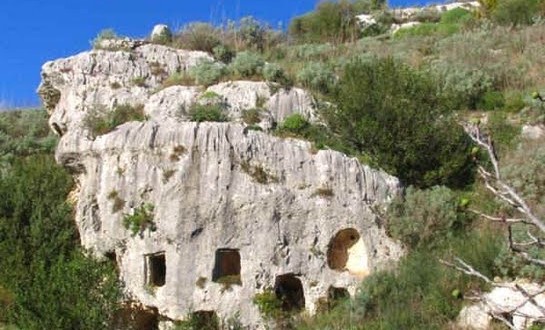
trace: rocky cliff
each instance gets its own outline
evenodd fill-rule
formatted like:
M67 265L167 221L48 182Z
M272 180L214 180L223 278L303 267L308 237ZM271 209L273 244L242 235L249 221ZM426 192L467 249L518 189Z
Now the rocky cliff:
M292 113L299 113L312 120L318 120L312 98L306 91L295 88L287 90L262 82L238 81L221 83L207 88L200 86L175 86L161 88L166 78L175 73L182 74L202 59L212 60L206 53L178 50L158 45L132 42L112 50L95 50L44 64L39 92L50 115L50 125L61 137L56 154L57 161L70 170L78 184L71 196L83 245L96 253L116 260L128 297L172 320L182 319L193 313L215 314L222 320L237 316L242 323L258 329L263 323L258 308L252 301L256 295L270 289L282 302L282 309L305 309L312 313L326 300L340 294L353 294L364 276L398 258L401 252L399 246L387 237L379 219L373 210L383 208L400 187L397 179L379 170L372 169L341 153L329 150L317 151L306 141L279 138L266 133L270 127ZM92 111L104 116L118 104L142 105L146 121L123 123L107 134L93 135L86 123L86 118ZM211 93L222 98L231 121L224 123L192 123L184 109ZM249 130L240 118L243 110L262 106L266 115L261 125L264 131Z

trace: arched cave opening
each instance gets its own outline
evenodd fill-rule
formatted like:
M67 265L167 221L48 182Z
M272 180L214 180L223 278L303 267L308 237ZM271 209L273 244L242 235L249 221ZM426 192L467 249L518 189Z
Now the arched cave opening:
M294 274L290 273L277 276L275 280L275 288L274 286L276 297L282 302L282 309L285 311L299 311L305 308L305 300L303 287L301 282Z
M327 263L330 269L341 271L347 270L353 274L362 276L367 274L368 270L367 250L361 237L357 230L353 228L348 228L339 231L331 240L328 246L327 257Z
M241 284L241 261L240 254L238 249L233 249L224 248L216 250L215 256L215 263L212 275L212 282L234 284Z
M220 328L219 319L215 311L206 311L202 310L200 311L196 311L191 314L191 321L192 329L209 330L219 330Z
M166 260L164 251L159 253L151 254L146 256L146 283L151 286L157 287L161 287L165 285L166 279Z

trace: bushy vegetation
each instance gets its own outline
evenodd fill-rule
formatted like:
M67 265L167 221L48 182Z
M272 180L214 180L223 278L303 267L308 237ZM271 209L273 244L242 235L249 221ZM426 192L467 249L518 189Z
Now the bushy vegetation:
M193 105L189 111L189 116L190 114L191 121L200 122L223 122L228 121L228 117L224 110L224 107L220 104L215 103L213 104L197 104Z
M50 147L36 147L47 134L44 112L29 112L0 114L0 123L10 122L9 128L1 130L18 146L12 158L4 160L10 164L0 175L0 323L11 324L21 329L96 329L107 328L115 312L120 295L119 284L112 264L91 259L79 246L79 237L73 221L71 206L67 204L66 197L72 186L70 175L54 163ZM9 144L0 146L3 155L11 152ZM26 132L21 129L31 122L33 129Z
M479 265L478 270L489 276L497 272L494 261L501 248L502 242L496 233L485 231L481 233L464 234L458 237L445 238L440 246L436 246L433 250L421 248L413 252L401 260L394 271L385 271L374 274L364 280L355 298L340 305L331 311L324 313L313 319L304 321L298 328L303 330L322 329L446 329L457 316L463 304L463 298L465 294L482 285L477 281L440 264L438 258L454 255L459 256L472 264Z
M302 16L294 18L291 22L289 28L289 33L291 37L300 42L308 42L312 43L325 42L331 42L340 43L357 39L360 33L360 29L357 21L355 17L356 13L355 9L351 2L347 1L341 1L337 2L329 1L319 3L314 11Z
M230 69L232 73L238 77L243 78L251 78L260 75L265 64L264 60L263 60L259 54L247 51L238 53L233 60L230 65Z
M225 75L226 71L226 65L220 62L206 61L202 61L195 66L196 67L191 68L190 75L194 78L196 83L200 85L208 86L213 84L219 81L221 77Z
M461 187L470 182L472 165L470 154L471 143L459 125L455 123L450 114L449 102L445 100L445 95L437 91L436 83L430 76L411 68L392 59L385 59L372 62L356 61L346 66L344 76L340 79L338 91L334 94L335 107L325 113L329 127L352 149L366 154L379 166L400 178L404 184L425 187L436 185L445 185Z
M139 105L133 106L129 104L116 105L113 110L109 111L103 107L98 105L88 111L88 113L85 119L85 124L93 136L97 136L109 133L121 124L132 121L145 121L144 109L144 105Z
M147 203L142 203L139 207L135 208L131 214L126 214L123 219L123 224L126 229L130 230L131 234L133 237L138 234L141 238L146 230L148 230L152 232L156 230L156 226L154 220L154 208L153 204Z
M28 110L24 111L17 111L1 113L0 116L0 168L9 165L15 159L19 157L45 153L52 153L56 145L57 138L51 131L47 123L47 113L43 110Z
M440 186L436 186L426 190L419 190L413 187L409 187L405 192L405 196L399 197L393 201L389 209L388 220L388 229L389 233L392 237L401 241L409 248L415 248L419 246L433 246L437 244L448 236L462 233L470 223L472 217L465 209L466 205L469 201L453 191L445 187Z

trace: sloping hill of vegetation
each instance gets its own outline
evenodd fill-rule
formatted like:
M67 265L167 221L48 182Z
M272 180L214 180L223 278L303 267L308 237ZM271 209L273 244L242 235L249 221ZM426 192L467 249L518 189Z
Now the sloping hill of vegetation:
M481 0L481 9L474 12L458 9L444 13L430 11L418 17L422 24L389 33L390 23L403 23L378 0L321 2L314 11L293 20L286 34L250 17L220 26L200 22L188 24L171 38L159 41L176 47L208 51L221 63L202 63L187 77L171 77L171 81L209 83L232 79L263 79L287 86L298 85L312 90L320 103L325 125L312 125L299 116L288 117L275 131L278 136L311 140L317 148L335 148L398 176L407 188L381 217L391 236L404 243L408 254L391 270L379 272L365 279L355 298L327 304L317 316L275 314L282 328L319 329L444 329L452 326L469 292L489 289L486 284L442 265L439 260L460 257L489 277L507 280L522 277L541 282L545 279L543 268L532 265L510 251L506 243L506 223L491 223L478 219L477 212L507 216L518 216L487 191L475 173L477 164L488 166L488 156L474 146L459 124L463 121L477 122L493 139L506 181L518 190L540 217L544 217L544 139L528 140L520 137L522 125L543 125L545 107L540 92L544 87L545 2L541 0ZM77 234L66 199L72 184L67 174L55 165L51 155L56 141L48 132L43 111L0 113L0 324L13 324L23 329L107 329L120 293L112 265L88 258L78 245ZM357 24L356 14L373 13L378 21L362 30ZM536 258L544 254L540 248L528 252ZM526 228L514 226L515 235L522 235ZM116 38L110 30L99 38Z

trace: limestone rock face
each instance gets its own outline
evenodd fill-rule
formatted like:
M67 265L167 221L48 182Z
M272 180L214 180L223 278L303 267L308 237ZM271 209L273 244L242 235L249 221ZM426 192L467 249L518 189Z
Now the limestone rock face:
M75 201L76 220L83 246L97 254L116 259L128 295L145 306L156 308L161 315L172 320L183 319L190 313L215 313L221 321L237 315L242 323L253 328L264 328L258 308L251 300L258 294L270 289L282 301L284 308L314 312L332 293L353 294L364 276L398 259L402 252L398 244L387 237L380 219L374 210L382 210L399 189L399 180L379 170L372 169L341 153L329 150L315 151L309 142L275 137L263 132L250 130L237 119L244 108L262 107L277 121L297 111L310 119L316 118L311 97L303 89L275 90L261 82L231 82L205 88L194 86L174 86L152 93L161 80L150 71L161 66L167 73L185 70L207 54L175 50L155 45L143 45L132 52L118 51L94 51L47 63L43 67L40 92L49 108L51 126L62 135L56 153L56 160L72 172L78 186L72 195ZM148 121L124 123L106 134L91 139L84 124L85 113L97 103L112 107L119 103L143 104ZM212 92L226 99L232 123L197 123L189 121L183 110ZM134 77L143 77L145 86L135 86Z

